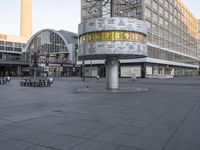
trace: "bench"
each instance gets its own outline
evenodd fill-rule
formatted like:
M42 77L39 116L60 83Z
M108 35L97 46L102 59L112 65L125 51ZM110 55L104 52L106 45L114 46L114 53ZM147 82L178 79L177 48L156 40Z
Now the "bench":
M21 87L22 86L31 87L50 87L52 83L48 80L50 79L33 78L30 78L26 79L27 78L23 79L24 80L20 82Z

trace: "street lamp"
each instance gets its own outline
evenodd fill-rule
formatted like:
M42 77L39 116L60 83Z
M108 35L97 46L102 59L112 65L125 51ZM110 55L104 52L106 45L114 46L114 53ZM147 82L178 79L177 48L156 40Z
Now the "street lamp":
M34 74L34 78L36 78L37 71L38 63L37 58L37 54L38 53L34 52L33 57L33 64Z

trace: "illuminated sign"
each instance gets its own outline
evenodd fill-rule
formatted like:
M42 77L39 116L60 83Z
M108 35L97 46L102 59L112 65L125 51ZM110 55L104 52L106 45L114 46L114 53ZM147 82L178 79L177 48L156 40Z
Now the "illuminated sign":
M69 55L61 54L58 56L52 56L40 55L37 59L38 62L41 63L61 63L70 64L71 62L69 58Z
M88 33L80 36L80 44L84 44L92 42L110 41L124 41L135 42L139 42L144 43L145 41L145 36L142 34L134 32L117 31L106 31L104 32L98 32Z

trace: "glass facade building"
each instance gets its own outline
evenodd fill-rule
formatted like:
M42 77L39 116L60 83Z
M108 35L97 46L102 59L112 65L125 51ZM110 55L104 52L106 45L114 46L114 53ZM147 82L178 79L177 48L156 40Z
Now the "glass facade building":
M148 33L147 36L148 52L148 56L147 58L132 60L121 60L121 71L126 70L128 75L135 74L140 74L139 77L143 74L151 76L152 75L167 75L176 76L197 75L199 66L198 36L198 21L186 7L180 0L122 0L94 1L90 2L86 0L82 0L82 5L81 3L82 11L82 21L83 21L92 17L128 17L140 19L146 21ZM127 73L121 72L122 76ZM102 60L99 65L104 62ZM134 74L133 70L137 70ZM111 4L114 7L110 7ZM125 67L126 69L122 68ZM140 69L133 69L138 68Z
M173 50L192 57L197 57L197 20L183 4L178 0L146 0L145 6L144 17L148 25L148 42L155 45L172 50Z
M78 39L77 34L63 30L57 31L49 29L45 29L36 33L36 34L32 36L27 44L26 49L26 58L30 63L33 62L32 57L35 52L37 55L37 60L39 64L39 66L44 69L42 70L46 73L45 74L57 76L70 76L76 73L75 66L77 59L77 45ZM31 64L30 65L31 68Z
M159 70L163 70L162 73L169 74L177 76L188 75L196 75L198 68L198 52L197 45L198 47L197 40L198 35L197 26L197 19L192 14L184 5L180 0L145 0L142 18L146 21L148 28L148 34L147 41L149 46L148 53L148 57L156 59L166 60L170 63L165 62L161 67L157 67L158 68L158 73L160 73ZM153 64L148 66L153 69L157 68ZM174 62L174 65L171 65L170 62Z

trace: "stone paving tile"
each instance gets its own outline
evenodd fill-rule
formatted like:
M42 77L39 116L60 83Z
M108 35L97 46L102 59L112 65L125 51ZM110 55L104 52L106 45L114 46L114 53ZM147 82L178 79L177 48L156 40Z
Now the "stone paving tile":
M187 120L190 121L200 121L200 116L199 118L200 114L200 110L199 112L197 112L194 111L190 113L189 116L188 115L186 122Z
M140 127L132 126L122 125L118 125L114 127L110 130L109 131L114 133L118 133L130 135L134 136L140 133L144 128Z
M57 149L65 150L72 149L70 148L74 147L79 144L86 140L80 138L69 136L62 135L58 136L52 137L47 140L42 141L41 144L41 145Z
M138 136L150 138L153 138L162 140L166 140L170 138L173 134L175 131L174 129L170 130L172 129L168 129L162 130L164 129L157 129L147 128L143 130Z
M196 112L200 112L200 104L199 104L195 106L194 111Z
M200 145L198 144L194 144L180 141L178 138L178 140L174 138L171 140L170 141L166 146L165 146L163 150L200 150Z
M199 130L200 124L200 120L185 120L183 124L182 123L181 128L185 129L189 129L188 130L190 129L191 130Z
M0 137L0 142L3 142L8 140L8 139L4 137Z
M154 112L165 113L169 111L174 105L175 104L172 104L168 105L164 103L165 104L159 104L151 107L151 109L149 109L149 111Z
M191 100L190 103L186 103L184 104L183 102L180 104L172 108L174 109L170 110L171 113L175 113L178 114L176 113L182 114L186 114L192 110L194 105L194 103L193 105Z
M32 144L24 142L13 140L6 140L8 141L0 142L0 150L24 150L26 148L30 147Z
M42 146L32 146L26 149L23 150L56 150L58 149L44 147Z
M164 123L156 121L155 121L149 126L147 127L150 128L155 129L170 130L174 130L179 126L173 123Z
M18 126L11 124L7 124L9 125L1 125L0 128L0 133L14 129L19 128Z
M0 119L0 126L10 124L10 122L5 120Z
M197 133L195 130L178 130L173 137L175 139L178 141L186 142L188 143L195 144L199 144L200 146L200 133L198 129Z
M88 141L85 142L77 146L70 150L115 150L118 148L116 147L120 147L118 145L110 144L102 142Z
M17 141L18 140L29 142L35 144L41 144L42 142L43 141L44 141L53 137L58 136L58 134L48 132L36 131L36 130L23 135L17 137Z
M140 111L142 110L138 110L133 113L127 114L126 115L133 117L133 119L137 119L151 122L155 120L161 116L163 114L161 113L157 113L149 111L144 111L146 110ZM131 108L127 109L130 110L131 110Z
M168 113L164 115L157 119L156 121L161 123L165 123L177 125L181 124L181 123L185 118L186 114L174 113Z
M50 122L40 119L32 119L34 120L30 120L18 122L16 124L19 126L31 129L45 130L44 131L48 130L53 127L57 125L56 121L54 124L54 122Z
M39 118L35 119L36 122L39 122L37 121L42 122L48 122L52 124L52 123L56 124L64 122L66 119L67 118L63 117L53 116L52 114L41 118Z
M112 116L107 116L101 120L103 121L111 123L119 124L124 125L134 126L141 127L146 127L150 124L151 124L152 121L148 121L137 119L128 119L120 118L116 118Z
M146 149L138 148L125 146L121 146L115 150L148 150Z
M63 123L62 121L62 125L70 126L77 127L83 127L94 126L100 123L103 123L101 121L91 120L93 121L81 119L71 118L65 118L65 120Z
M162 148L165 144L167 142L166 140L162 140L150 138L140 137L132 137L130 141L128 141L125 145L132 147L143 149L152 150L162 150Z
M38 124L46 126L45 125L45 124L48 125L46 124L52 125L64 122L66 119L67 118L55 116L49 115L47 116L41 117L29 120L22 121L18 122L16 122L17 125L27 127L32 127L36 126L37 127L36 125Z
M89 113L66 113L66 117L79 119L96 121L102 121L102 120L101 116L97 113L93 112Z
M81 82L80 78L58 78L51 88L25 88L19 86L19 79L13 79L9 85L1 87L0 94L0 145L9 141L15 145L17 145L15 139L25 145L22 150L27 149L42 149L46 150L61 146L71 149L70 144L66 146L65 143L71 142L75 149L110 150L114 149L131 150L138 150L163 150L163 148L177 148L173 145L179 145L177 149L198 149L199 144L200 126L199 120L200 104L199 80L193 80L193 78L176 78L168 80L157 80L141 79L134 83L127 79L120 79L120 86L125 87L140 87L149 88L149 92L133 93L98 93L98 89L96 93L77 93L73 90L90 84L90 88L100 89L105 88L105 79L96 80L88 79L84 82ZM50 147L41 144L45 141ZM83 143L78 143L79 139L83 140ZM5 118L12 120L10 121L6 120ZM20 146L16 146L19 150ZM28 147L25 146L30 143Z
M128 141L133 137L131 136L126 134L118 133L108 132L110 131L106 132L105 132L99 135L92 139L92 140L96 141L105 142L113 144L117 144L122 145Z
M177 129L177 133L183 133L188 132L188 134L196 134L200 135L200 131L199 128L192 129L192 128L187 127L187 128L184 126L180 126L178 130Z
M94 137L106 131L111 129L114 125L115 124L105 123L100 123L102 122L97 123L85 124L81 124L81 121L80 124L75 124L74 126L72 125L63 124L53 128L50 130L53 132L60 134L68 135L82 138L88 138L86 139Z
M16 128L13 129L9 130L8 130L1 132L1 136L3 136L9 138L13 138L17 139L19 137L29 133L34 132L33 130L28 129L20 127Z
M7 117L5 117L5 119L13 122L20 121L29 120L27 119L32 119L48 115L50 113L46 112L33 112L29 113L23 114L18 114Z

